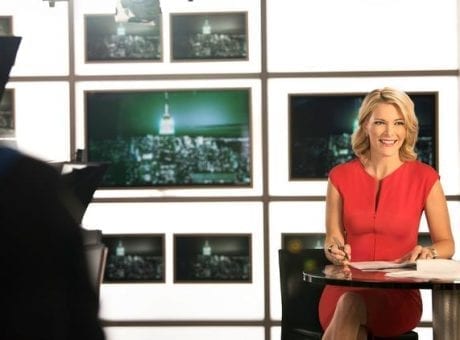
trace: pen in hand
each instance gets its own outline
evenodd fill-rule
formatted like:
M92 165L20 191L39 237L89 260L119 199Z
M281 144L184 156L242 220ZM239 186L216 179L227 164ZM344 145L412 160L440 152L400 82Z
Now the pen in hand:
M344 259L348 261L350 261L350 259L347 252L345 250L345 246L342 244L341 243L336 237L333 237L335 243L339 250L343 251L345 254L345 255Z

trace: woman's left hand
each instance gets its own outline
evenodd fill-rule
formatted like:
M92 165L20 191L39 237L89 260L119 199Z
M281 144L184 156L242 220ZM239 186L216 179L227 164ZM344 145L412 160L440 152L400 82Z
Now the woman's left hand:
M433 259L436 257L432 248L428 247L424 247L420 245L418 245L413 248L414 249L399 259L395 260L398 262L406 262L404 261L414 262L419 259Z

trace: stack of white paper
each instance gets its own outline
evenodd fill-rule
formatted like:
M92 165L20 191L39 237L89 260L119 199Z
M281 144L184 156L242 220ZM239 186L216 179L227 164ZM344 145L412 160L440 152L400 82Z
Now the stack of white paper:
M395 271L384 274L390 277L407 277L416 278L431 279L454 280L460 280L460 261L449 259L428 259L424 260L416 260L416 270L409 270Z
M367 271L381 270L397 268L415 268L416 264L415 262L405 262L385 261L359 261L355 262L351 262L350 265L351 267Z

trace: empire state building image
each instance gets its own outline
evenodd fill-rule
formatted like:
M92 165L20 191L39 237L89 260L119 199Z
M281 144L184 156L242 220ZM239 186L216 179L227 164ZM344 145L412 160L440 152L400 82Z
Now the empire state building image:
M164 93L164 98L165 96L164 111L159 123L159 153L158 159L160 166L159 172L160 182L164 184L176 182L176 166L177 168L175 149L175 122L169 111L168 91Z
M209 186L247 186L251 184L250 160L251 156L249 114L249 91L245 89L199 89L183 90L116 91L94 91L87 95L88 161L97 162L105 162L109 164L102 186L109 187L166 187Z

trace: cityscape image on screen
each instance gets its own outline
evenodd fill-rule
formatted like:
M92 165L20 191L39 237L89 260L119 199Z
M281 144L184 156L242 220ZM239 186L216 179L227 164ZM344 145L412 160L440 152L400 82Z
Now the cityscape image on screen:
M173 60L217 60L222 59L245 60L248 56L247 25L247 13L200 13L196 14L174 14L171 18L172 44L172 56Z
M0 101L0 139L7 138L15 138L15 124L13 107L14 103L14 95L12 89L6 89L3 94Z
M251 259L251 237L249 234L243 235L214 235L175 235L174 239L175 249L175 265L174 274L175 282L207 282L212 281L245 282L250 282L252 278Z
M102 181L101 187L201 186L251 186L250 160L251 156L250 127L250 89L201 89L200 90L122 91L86 91L87 159L91 162L108 162L108 169Z
M144 61L160 60L162 55L161 26L159 22L155 23L151 22L134 22L130 21L122 22L117 22L115 16L111 15L85 15L85 35L86 61L91 62L114 61Z
M105 267L104 278L104 283L133 282L142 282L157 281L164 282L164 235L104 235L102 240L108 249L107 259Z
M289 102L289 153L290 179L325 179L333 166L350 160L355 157L351 147L351 136L357 125L357 114L365 94L300 94L290 95ZM426 93L409 93L408 94L414 102L415 110L419 123L419 133L416 148L419 160L437 168L437 157L436 153L437 147L437 93L432 92Z

